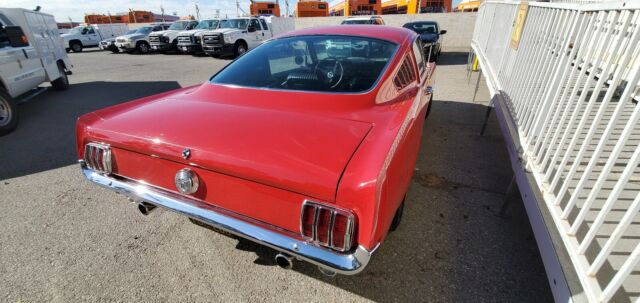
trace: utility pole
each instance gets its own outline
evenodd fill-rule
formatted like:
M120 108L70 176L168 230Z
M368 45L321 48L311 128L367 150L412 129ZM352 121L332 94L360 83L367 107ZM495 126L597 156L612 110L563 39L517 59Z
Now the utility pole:
M112 20L110 12L108 10L109 23L112 24Z
M286 14L285 17L289 17L290 16L289 11L289 4L288 0L285 0L285 6L286 12L285 10Z
M198 4L196 3L194 3L196 12L196 19L199 20L200 20L200 16Z
M162 5L160 6L162 17L161 16L162 22L165 22L165 11Z
M70 24L70 28L73 28L73 22L70 16L68 16L69 24Z

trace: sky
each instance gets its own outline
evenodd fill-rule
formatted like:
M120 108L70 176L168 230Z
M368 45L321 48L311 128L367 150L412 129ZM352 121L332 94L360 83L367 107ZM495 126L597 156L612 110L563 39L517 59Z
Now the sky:
M0 0L0 6L5 7L20 7L29 9L33 9L40 4L41 11L54 15L58 22L63 22L68 21L69 16L74 22L83 22L85 13L101 13L101 14L125 12L130 8L137 10L142 10L151 11L158 14L161 13L160 6L164 7L166 14L173 14L174 10L180 16L195 15L195 2L199 6L201 18L210 18L215 16L215 10L220 8L220 13L223 18L227 13L229 17L236 17L236 7L235 0L199 0L197 1L189 0L78 0ZM239 0L241 6L247 13L249 10L249 0ZM290 11L292 12L294 7L293 2L296 0L289 0ZM284 14L284 0L280 0L283 12Z
M0 0L0 6L5 7L20 7L29 9L33 9L40 4L42 12L53 14L58 22L67 22L69 17L76 22L83 22L85 13L99 13L101 14L125 12L130 8L137 10L146 10L159 14L161 13L160 6L164 7L166 14L172 14L176 11L179 16L195 15L195 4L197 3L200 9L201 18L211 18L215 16L216 9L220 9L220 13L223 18L226 14L230 17L236 17L236 7L235 0L132 0L18 0ZM239 0L241 6L247 13L249 10L249 0ZM293 13L296 0L289 0L290 13ZM284 15L284 0L279 0L281 5L281 10ZM453 7L461 0L453 0Z

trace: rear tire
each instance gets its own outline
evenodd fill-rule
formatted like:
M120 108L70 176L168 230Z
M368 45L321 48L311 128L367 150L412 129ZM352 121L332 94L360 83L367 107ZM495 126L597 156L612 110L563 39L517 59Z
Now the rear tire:
M83 48L82 43L75 41L77 42L73 42L70 44L70 48L72 51L77 53L82 52Z
M65 90L69 88L69 82L68 77L62 63L58 63L58 69L61 76L57 79L51 82L52 87L56 90L60 91Z
M12 131L17 127L18 121L18 113L16 104L14 100L8 94L1 90L0 91L0 135L6 134Z
M399 226L400 225L403 213L404 206L406 198L406 196L405 195L402 202L396 211L390 227L390 231L392 232L396 230Z

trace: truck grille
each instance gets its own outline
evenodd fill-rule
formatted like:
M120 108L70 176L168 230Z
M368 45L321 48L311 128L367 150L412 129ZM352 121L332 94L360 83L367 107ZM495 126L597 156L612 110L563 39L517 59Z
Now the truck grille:
M149 36L149 38L148 38L150 43L157 42L155 43L160 42L160 37L158 36Z
M126 41L126 39L122 38L120 38L116 40L116 42L121 43L125 43Z
M191 44L193 43L192 36L180 36L176 39L178 39L178 44Z
M222 35L220 34L213 34L209 35L204 35L202 39L204 44L221 44L222 42Z

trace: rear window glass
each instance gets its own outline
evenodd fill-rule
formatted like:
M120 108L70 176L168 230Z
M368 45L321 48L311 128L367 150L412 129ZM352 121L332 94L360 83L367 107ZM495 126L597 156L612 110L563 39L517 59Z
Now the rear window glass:
M270 41L239 58L212 78L212 83L249 87L294 90L332 92L361 92L369 90L376 82L397 48L397 44L382 40L359 37L339 36L297 36Z

